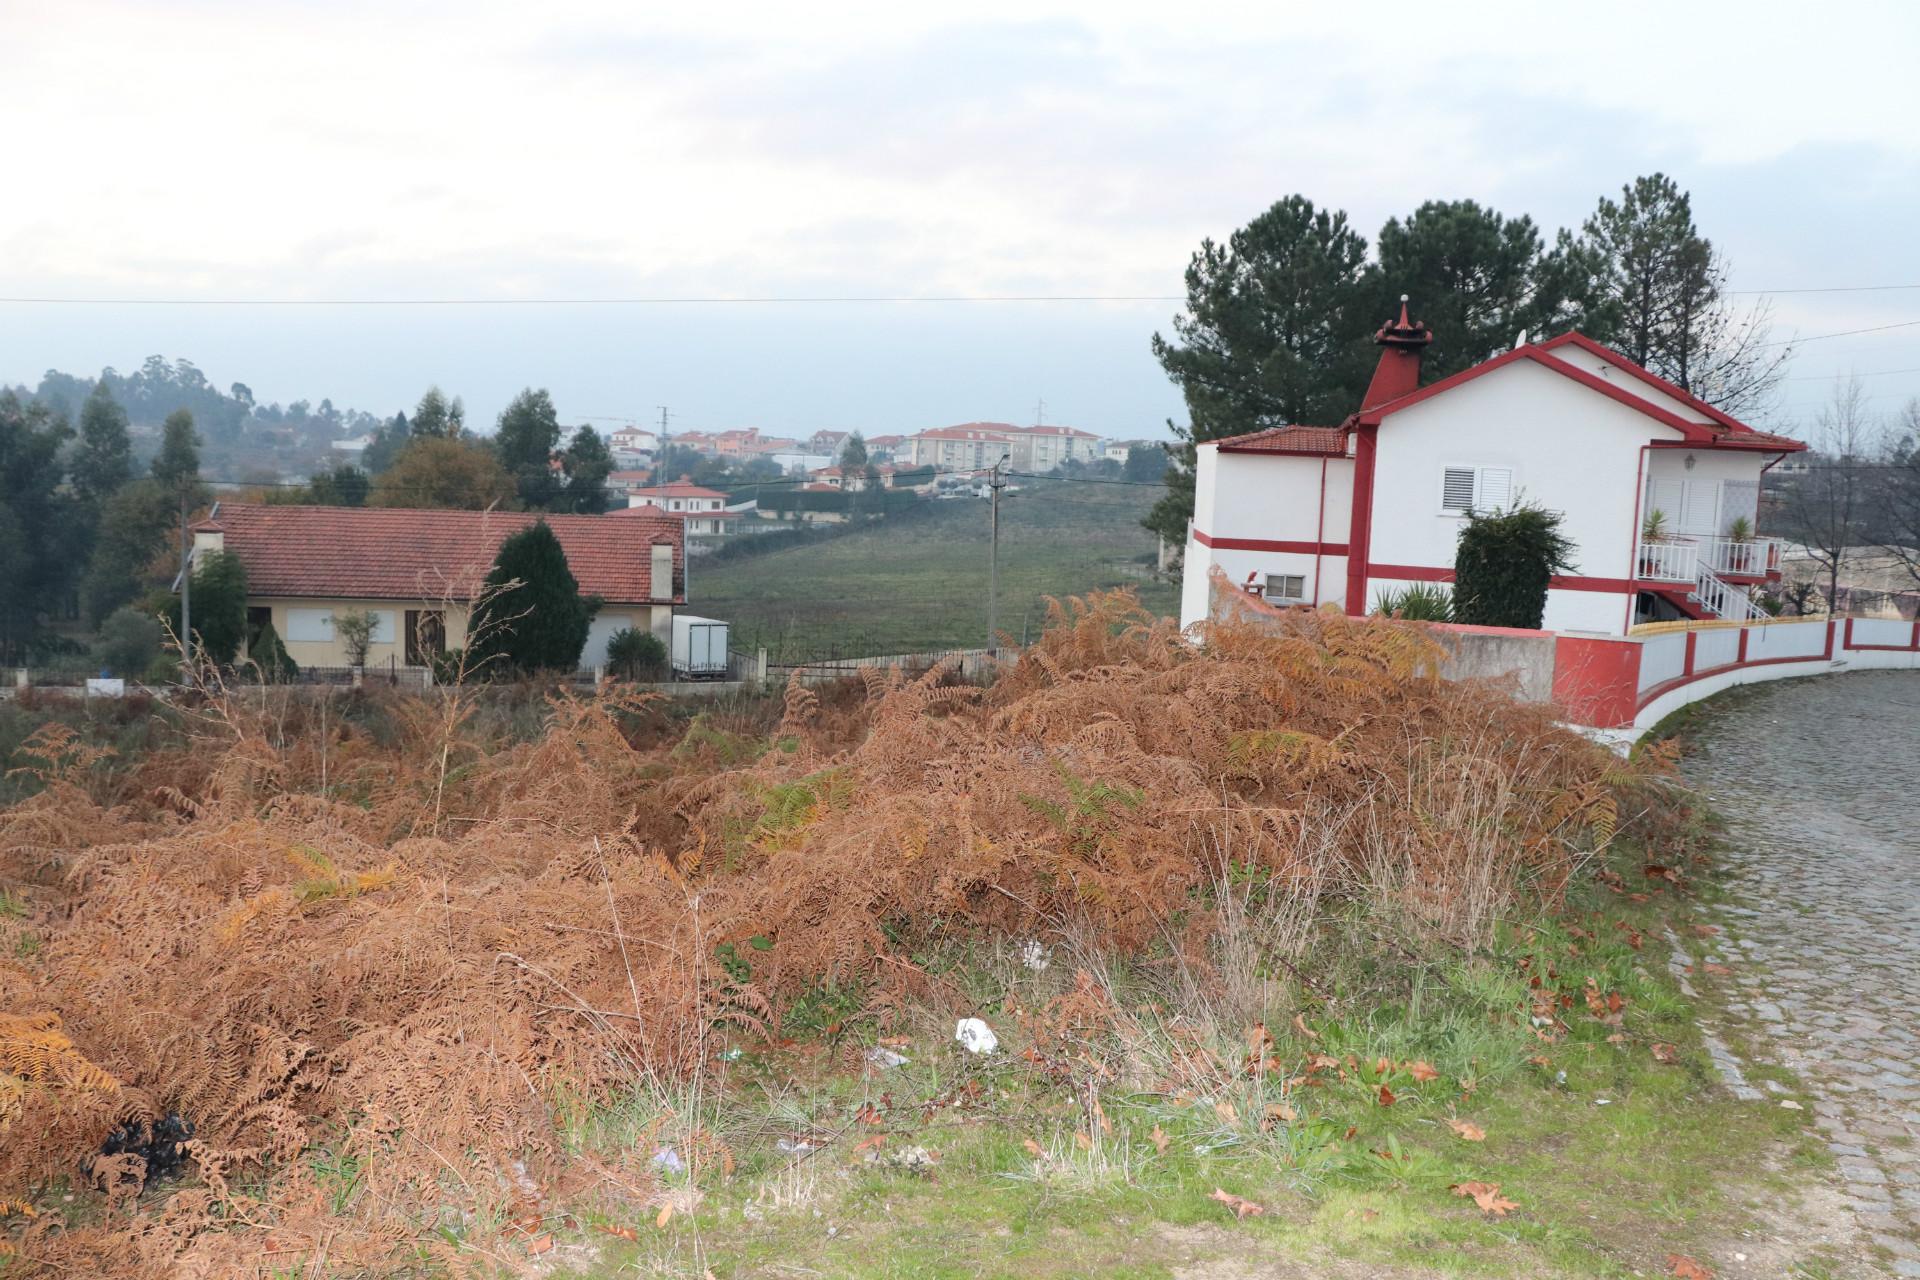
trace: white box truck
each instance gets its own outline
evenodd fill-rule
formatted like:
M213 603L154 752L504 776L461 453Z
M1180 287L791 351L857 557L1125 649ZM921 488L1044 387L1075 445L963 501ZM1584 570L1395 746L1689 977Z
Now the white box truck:
M722 621L675 613L672 622L671 666L676 677L686 679L716 679L725 677L728 670L728 624Z

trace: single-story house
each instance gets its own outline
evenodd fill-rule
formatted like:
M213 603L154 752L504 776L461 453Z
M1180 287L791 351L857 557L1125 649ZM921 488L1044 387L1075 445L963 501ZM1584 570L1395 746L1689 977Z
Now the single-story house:
M303 667L345 667L349 656L333 625L336 615L350 611L372 613L376 623L366 665L424 667L441 651L465 647L469 605L506 537L544 519L558 539L582 593L602 600L581 658L583 669L604 664L607 640L628 627L670 638L674 608L684 604L684 531L679 517L634 518L485 511L268 505L220 502L192 529L195 555L222 550L238 557L247 574L249 637L270 622L294 661Z

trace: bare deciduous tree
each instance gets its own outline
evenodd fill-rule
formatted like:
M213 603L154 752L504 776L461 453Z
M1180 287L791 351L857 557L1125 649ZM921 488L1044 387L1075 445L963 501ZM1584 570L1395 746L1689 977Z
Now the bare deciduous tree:
M1900 563L1915 581L1920 583L1920 397L1908 401L1890 435L1887 463L1875 488L1873 510L1882 544L1891 557Z
M1790 478L1783 491L1783 513L1790 532L1825 575L1828 610L1836 606L1839 577L1849 549L1872 543L1874 468L1885 434L1867 411L1867 401L1860 378L1854 377L1837 384L1830 403L1822 410L1808 441L1812 447L1806 470Z

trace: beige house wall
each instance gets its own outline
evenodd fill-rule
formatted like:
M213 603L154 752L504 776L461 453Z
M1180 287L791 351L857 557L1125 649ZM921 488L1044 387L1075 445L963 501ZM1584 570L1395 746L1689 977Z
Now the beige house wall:
M248 608L269 608L274 629L294 662L302 667L346 667L349 659L344 643L326 626L327 638L295 638L294 631L311 636L320 615L366 611L382 615L385 623L380 634L390 633L392 639L377 639L369 646L366 663L369 668L406 665L406 617L408 610L429 610L444 613L447 649L465 648L467 640L468 608L462 604L443 605L438 602L315 598L249 598ZM646 629L670 644L672 605L608 605L595 616L581 665L592 668L604 659L605 638L627 627Z

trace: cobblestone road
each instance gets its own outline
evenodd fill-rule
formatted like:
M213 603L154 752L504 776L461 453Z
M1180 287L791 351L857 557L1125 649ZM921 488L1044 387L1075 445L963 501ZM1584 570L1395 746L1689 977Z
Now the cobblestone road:
M1704 722L1683 771L1727 819L1733 896L1724 948L1737 974L1732 1008L1768 1030L1764 1055L1798 1072L1815 1098L1811 1104L1863 1230L1891 1254L1894 1275L1920 1277L1920 673L1869 672L1764 685Z

